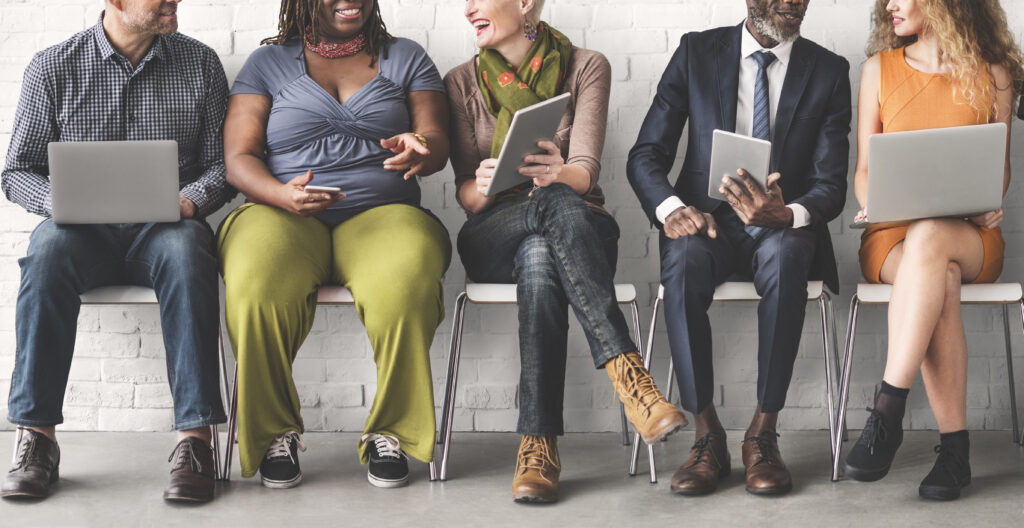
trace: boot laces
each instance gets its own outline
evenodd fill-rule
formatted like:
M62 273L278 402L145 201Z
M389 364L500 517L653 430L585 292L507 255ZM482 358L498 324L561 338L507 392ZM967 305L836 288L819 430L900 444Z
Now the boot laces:
M361 442L373 441L375 449L380 457L384 457L397 459L401 459L404 455L400 447L400 443L398 439L392 436L375 433L370 433L365 435L361 438Z
M26 432L21 441L16 459L16 464L12 470L20 470L25 468L40 460L39 454L37 433Z
M865 425L861 439L867 438L866 446L870 454L874 455L876 445L886 442L889 437L889 432L886 426L881 413L876 409L866 408L871 413Z
M289 431L276 437L268 449L265 456L266 459L281 458L288 458L293 464L297 463L292 454L292 446L297 445L300 451L305 451L306 447L298 433L294 431Z
M624 392L627 397L637 401L641 411L645 417L650 415L652 406L659 400L660 394L652 378L642 363L637 361L632 355L624 355L623 360L619 362L619 377L624 387Z
M713 449L711 449L711 439L714 434L710 433L696 440L690 451L695 451L693 466L700 464L703 460L709 454L716 464L719 463L718 458Z
M190 441L186 440L179 443L172 452L168 459L168 463L174 460L171 471L184 467L186 464L190 466L193 472L202 473L202 465L195 453Z
M772 458L772 450L776 439L782 435L774 431L764 430L757 435L744 439L753 443L756 450L757 461L754 465L760 464L761 462L768 461Z
M527 435L523 435L519 452L519 456L518 465L521 472L531 468L540 471L550 468L560 471L560 464L558 458L557 450L554 446L554 442L546 437Z

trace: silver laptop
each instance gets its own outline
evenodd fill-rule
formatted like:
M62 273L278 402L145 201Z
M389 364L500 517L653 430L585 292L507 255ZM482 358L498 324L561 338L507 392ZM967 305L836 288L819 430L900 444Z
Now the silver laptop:
M53 219L57 224L81 224L175 222L180 220L177 142L171 140L149 141L50 142L48 148Z
M867 219L850 225L853 229L878 224L898 224L924 218L949 217L964 217L1001 208L1005 165L1007 127L1002 123L877 134L869 139L869 167L867 197Z

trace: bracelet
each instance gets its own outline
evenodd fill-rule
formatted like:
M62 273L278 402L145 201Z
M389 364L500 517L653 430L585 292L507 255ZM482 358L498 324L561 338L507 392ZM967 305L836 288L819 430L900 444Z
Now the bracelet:
M414 132L413 134L423 147L427 147L428 146L428 142L426 137L421 134L417 133Z

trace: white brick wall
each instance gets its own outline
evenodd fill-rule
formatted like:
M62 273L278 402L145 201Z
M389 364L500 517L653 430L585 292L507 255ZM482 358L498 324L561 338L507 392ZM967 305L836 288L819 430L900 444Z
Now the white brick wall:
M601 180L622 231L617 281L637 284L645 330L658 280L657 242L625 178L625 161L664 67L683 32L737 23L745 16L743 0L632 0L626 3L603 0L550 0L544 18L570 36L576 44L606 53L613 66L612 103ZM167 430L172 420L158 316L156 308L84 308L79 323L78 343L65 405L66 430ZM360 430L376 390L372 351L351 308L322 308L293 371L309 429ZM510 307L469 307L455 425L462 430L502 431L515 429L518 356L514 309ZM23 71L33 53L95 23L103 0L17 0L0 0L0 152L6 152ZM278 0L187 0L179 8L182 31L207 43L220 53L230 80L260 40L276 31ZM713 306L719 412L728 427L742 427L748 421L754 396L756 338L753 306ZM964 313L970 348L968 403L970 428L1009 428L1009 403L999 310L969 306ZM461 3L454 0L385 0L382 5L391 32L423 43L442 73L469 58L474 51L469 29L461 16ZM605 374L593 369L583 334L574 322L570 340L565 406L568 431L606 431L618 428L617 406ZM19 277L17 261L26 252L28 235L39 219L6 202L0 202L0 401L4 412L14 351L14 309ZM814 0L804 25L806 36L847 57L853 65L852 80L855 94L868 26L868 1ZM818 315L811 305L782 427L822 429L825 421ZM862 311L850 409L850 424L859 424L883 368L886 337L885 310L869 308ZM840 328L845 328L847 299L860 277L857 257L859 233L845 228L855 211L852 194L844 216L832 224L844 292L837 300ZM1004 235L1008 243L1003 280L1024 280L1024 193L1016 180L1007 195ZM424 201L455 235L465 218L454 201L451 169L423 181ZM437 402L441 400L452 305L465 277L457 257L446 277L447 320L437 334L431 352ZM930 428L936 426L921 386L913 390L908 420L912 428ZM1018 40L1024 40L1024 0L1002 0ZM668 350L663 323L656 337L656 376L664 381ZM1019 179L1024 163L1024 126L1014 124L1013 161ZM1024 339L1013 315L1014 344L1018 361L1024 356ZM210 220L215 226L226 213L227 207Z

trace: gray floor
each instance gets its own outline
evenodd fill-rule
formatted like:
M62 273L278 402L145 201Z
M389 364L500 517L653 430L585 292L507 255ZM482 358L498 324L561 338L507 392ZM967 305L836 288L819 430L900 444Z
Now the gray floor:
M646 474L626 477L626 451L615 434L572 434L559 442L563 466L560 504L528 507L510 501L509 487L518 441L516 434L456 433L448 483L429 483L425 464L414 463L411 486L393 491L371 488L355 456L356 434L306 434L307 451L301 456L305 482L293 490L267 490L255 479L240 479L236 465L233 481L220 484L217 501L197 508L165 504L160 498L169 466L165 462L173 443L172 435L151 433L66 433L60 437L62 448L61 480L53 496L41 503L0 503L0 526L49 526L409 526L666 526L674 525L767 526L766 522L784 522L789 526L1020 526L1024 519L1024 449L1011 444L1009 432L972 432L973 482L961 500L950 503L923 502L917 496L917 485L933 463L936 432L909 432L891 474L881 482L868 484L846 481L831 483L828 477L828 445L826 432L784 432L780 444L795 481L794 493L782 498L760 498L745 493L739 456L739 432L729 434L735 471L716 494L698 499L670 495L667 484L693 438L688 430L657 446L659 484L650 485ZM3 432L0 453L10 453L14 434Z

